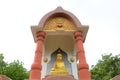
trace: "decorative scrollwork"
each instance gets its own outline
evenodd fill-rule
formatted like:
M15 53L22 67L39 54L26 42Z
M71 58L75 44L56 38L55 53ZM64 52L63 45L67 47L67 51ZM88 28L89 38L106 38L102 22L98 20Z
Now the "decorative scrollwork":
M55 31L59 30L70 31L76 31L76 28L74 24L73 25L73 21L72 23L69 19L62 17L55 17L51 19L45 24L45 25L43 29L43 31Z

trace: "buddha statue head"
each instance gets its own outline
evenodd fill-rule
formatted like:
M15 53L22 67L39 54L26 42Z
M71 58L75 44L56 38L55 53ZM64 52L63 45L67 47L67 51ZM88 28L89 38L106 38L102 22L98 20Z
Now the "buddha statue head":
M60 54L57 54L57 56L56 60L61 61L62 61L62 54L58 53Z

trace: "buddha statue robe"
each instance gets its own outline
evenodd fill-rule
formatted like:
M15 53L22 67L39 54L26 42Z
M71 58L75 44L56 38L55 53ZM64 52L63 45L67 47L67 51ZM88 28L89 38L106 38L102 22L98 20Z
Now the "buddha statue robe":
M50 74L54 75L59 74L60 74L64 75L69 73L67 69L65 67L64 61L62 59L62 54L58 53L60 54L57 54L57 57L55 62L54 63L53 67L50 72Z

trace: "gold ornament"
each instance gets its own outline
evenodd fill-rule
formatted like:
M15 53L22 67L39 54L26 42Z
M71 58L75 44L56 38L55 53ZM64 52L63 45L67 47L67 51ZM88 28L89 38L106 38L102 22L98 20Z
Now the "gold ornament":
M71 62L74 62L74 58L72 56L70 59Z
M43 31L55 31L59 30L68 31L76 31L77 30L75 26L72 21L71 21L68 19L64 17L55 17L51 19L47 22L46 23L43 29Z
M43 60L45 63L48 62L48 58L45 57Z

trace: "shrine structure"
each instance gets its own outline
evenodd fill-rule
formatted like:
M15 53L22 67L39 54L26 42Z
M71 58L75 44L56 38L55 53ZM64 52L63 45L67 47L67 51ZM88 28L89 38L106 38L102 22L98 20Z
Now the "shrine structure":
M84 48L83 46L83 42L84 44L87 33L89 27L86 25L82 25L78 19L72 13L65 10L60 7L57 7L56 9L48 13L44 16L43 17L37 26L32 26L31 28L34 40L36 44L36 48L34 60L32 65L31 68L29 80L69 80L91 80L90 76L89 67L86 61Z

